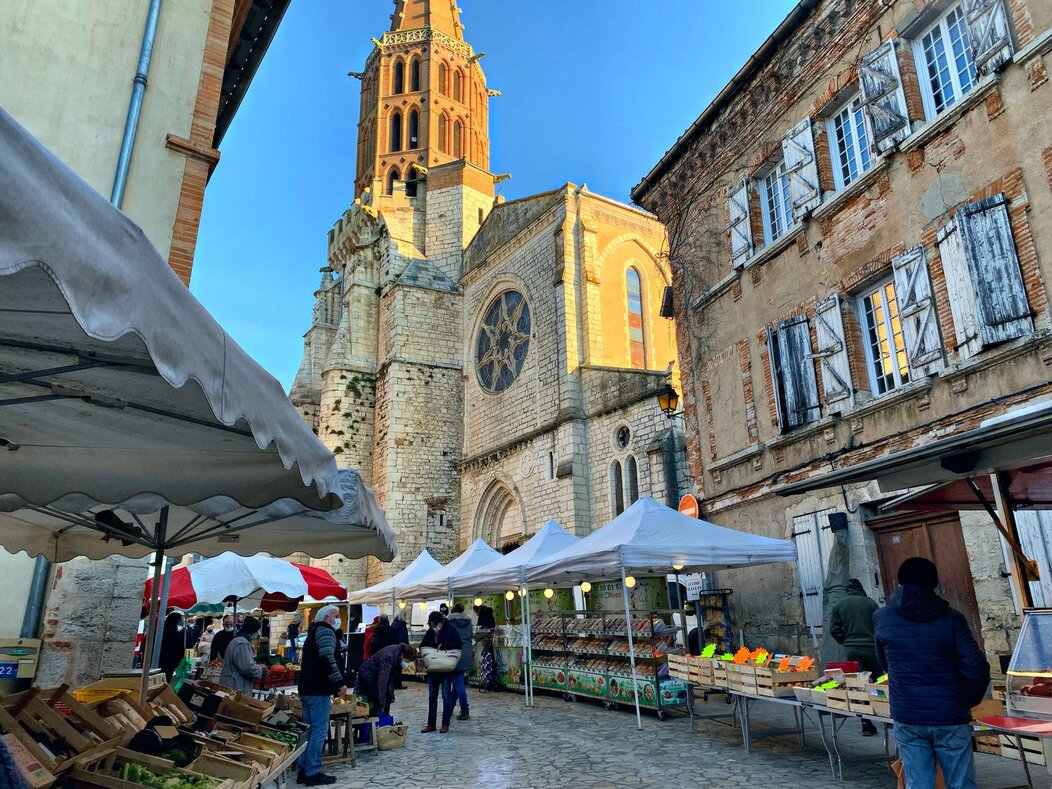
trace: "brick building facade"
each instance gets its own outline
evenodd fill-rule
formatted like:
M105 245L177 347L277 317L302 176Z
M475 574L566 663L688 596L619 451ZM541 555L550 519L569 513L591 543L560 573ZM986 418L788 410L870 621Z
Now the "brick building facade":
M492 96L476 53L464 39L458 8L446 3L397 0L391 24L359 74L362 84L355 200L329 233L329 249L301 367L289 396L343 465L357 467L373 488L398 536L399 553L393 565L323 562L352 588L381 579L407 565L424 547L446 562L480 535L496 547L514 546L552 517L585 534L643 493L672 498L686 481L681 438L657 409L653 393L675 374L675 338L672 323L658 314L669 274L663 261L664 229L653 216L568 184L552 191L508 202L494 196L499 177L489 170L488 102Z
M633 198L666 222L669 234L690 462L708 518L720 524L797 541L797 566L728 573L746 640L789 651L807 648L822 628L822 585L832 539L826 516L837 511L849 519L850 570L878 600L894 587L894 569L901 551L927 554L940 566L945 594L965 613L992 659L1009 650L1020 622L1006 577L1006 558L993 524L984 513L884 516L880 508L890 497L873 485L828 489L786 499L776 495L779 486L970 429L1014 406L1052 396L1052 327L1046 291L1052 257L1052 173L1047 128L1052 116L1047 70L1052 38L1052 6L1032 0L804 0L633 192ZM1051 523L1038 513L1018 514L1021 529L1043 543Z

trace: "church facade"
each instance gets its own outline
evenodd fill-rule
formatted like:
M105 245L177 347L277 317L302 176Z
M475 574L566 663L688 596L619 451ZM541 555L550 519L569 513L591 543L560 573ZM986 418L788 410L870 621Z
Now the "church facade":
M678 381L674 327L661 308L671 278L664 258L665 230L654 216L568 183L544 193L506 202L494 194L501 177L489 169L488 103L492 96L477 55L465 40L457 6L441 0L396 0L392 23L367 60L363 70L355 199L328 234L328 254L291 399L343 466L357 467L372 487L398 537L399 553L392 565L361 562L325 563L351 587L376 582L405 566L425 547L445 562L479 536L500 550L518 545L551 517L582 536L606 522L643 494L674 504L690 487L680 420L666 418L657 407L656 390Z

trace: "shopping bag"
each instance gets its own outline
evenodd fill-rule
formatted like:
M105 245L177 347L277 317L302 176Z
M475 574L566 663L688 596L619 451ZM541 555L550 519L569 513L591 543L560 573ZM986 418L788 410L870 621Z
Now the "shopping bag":
M177 666L173 674L171 685L172 688L177 694L183 683L188 677L192 669L192 665L190 661L184 657Z
M899 757L895 762L891 763L890 768L892 772L896 775L898 780L897 785L898 789L906 789L906 782L902 759ZM938 761L936 761L936 775L934 789L946 789L942 771Z
M427 672L438 673L454 672L462 654L461 650L440 650L430 647L425 647L420 650L421 657L425 664Z

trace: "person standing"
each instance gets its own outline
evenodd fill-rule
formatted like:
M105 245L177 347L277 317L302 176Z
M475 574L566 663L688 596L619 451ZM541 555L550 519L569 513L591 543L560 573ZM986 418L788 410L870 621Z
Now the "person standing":
M397 638L397 643L405 644L409 644L409 638L408 627L403 616L399 614L394 619L392 626ZM395 673L394 688L397 690L406 688L403 683L404 675L404 669L400 663L396 668Z
M333 605L326 605L319 610L309 630L303 649L298 684L298 690L303 708L303 719L311 728L307 746L298 763L297 782L311 786L334 784L337 777L321 773L323 748L327 736L333 695L345 696L347 689L343 675L336 659L336 650L338 643L338 633L342 623L339 616L339 609Z
M484 604L480 605L475 605L473 608L477 616L477 625L479 629L494 629L496 626L495 616L492 607Z
M209 657L209 661L223 660L225 653L227 647L234 638L234 617L231 615L225 615L222 621L223 625L223 629L215 634L212 639L210 648Z
M295 664L298 659L298 648L299 624L296 620L288 625L286 633L286 643L285 658Z
M878 604L866 595L864 587L858 579L852 578L847 582L845 595L835 605L831 613L830 634L835 641L845 647L847 660L858 663L861 670L870 673L873 682L883 673L875 651L873 615L879 608ZM863 718L862 723L862 736L873 736L878 732L872 721Z
M907 789L928 789L935 785L936 759L941 768L946 789L976 789L969 710L984 698L990 679L990 667L962 615L935 593L939 583L936 565L923 557L905 559L898 571L898 587L888 604L873 615L876 656L889 675L889 694L895 737L903 766Z
M418 650L407 644L395 643L377 650L371 658L363 662L358 672L357 685L358 692L367 697L370 702L370 716L387 715L394 700L396 669L408 667L408 661L416 658Z
M473 644L473 628L471 620L464 612L464 605L458 602L454 604L452 613L447 616L446 623L457 631L462 643L462 652L453 678L456 697L461 711L457 716L457 720L469 720L469 707L466 690L466 683L467 675L474 663Z
M256 651L252 643L260 630L260 621L250 616L245 619L240 633L231 640L224 655L224 663L219 682L223 686L235 691L251 694L253 682L263 677L263 668L256 663Z
M159 666L165 674L166 681L171 683L174 672L185 655L185 632L182 613L172 612L166 616L160 645Z
M454 671L438 672L428 671L428 713L427 724L420 733L436 732L437 704L438 695L441 691L443 703L441 733L447 733L452 716L453 700ZM460 637L456 630L446 622L442 614L433 610L428 617L429 628L421 643L421 649L430 647L442 651L462 649L462 645Z

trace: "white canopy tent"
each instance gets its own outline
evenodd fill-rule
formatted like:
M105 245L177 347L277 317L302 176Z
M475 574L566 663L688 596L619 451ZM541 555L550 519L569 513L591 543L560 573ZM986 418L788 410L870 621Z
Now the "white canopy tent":
M415 559L400 572L379 583L348 595L348 603L353 604L368 604L386 600L389 596L395 603L398 588L408 586L421 580L443 567L425 548Z
M357 476L338 475L334 458L291 405L279 383L255 363L215 322L136 227L0 108L0 488L7 510L24 503L20 513L4 517L0 540L9 551L25 550L59 560L73 556L155 555L151 634L156 632L161 559L167 550L252 553L288 544L289 521L268 529L277 519L305 514L306 510L333 511L333 518L305 518L295 548L317 555L346 552L347 538L361 528L373 533L352 546L350 555L393 554L393 539L373 498Z
M456 586L467 593L478 592L493 592L522 587L526 591L522 596L524 686L527 704L532 704L532 684L530 679L531 647L529 588L526 578L527 570L581 539L567 531L554 520L550 520L520 547L475 571L459 577L456 581Z
M796 550L792 542L737 531L684 515L648 497L642 497L609 523L556 554L537 564L525 573L528 582L562 586L574 585L582 580L621 579L626 620L631 620L628 589L625 578L634 573L645 575L663 575L669 572L696 572L790 561L796 561ZM630 664L633 677L637 724L641 728L633 635L631 625L628 630Z
M474 542L460 555L447 564L429 574L415 583L394 589L398 596L404 598L430 600L444 595L446 599L452 600L455 588L460 585L459 578L485 566L501 558L502 554L492 548L480 538Z

